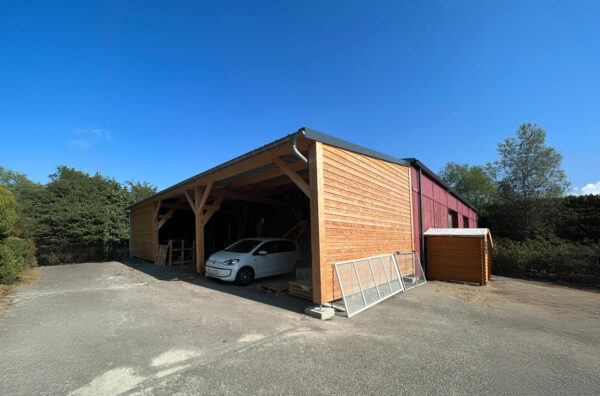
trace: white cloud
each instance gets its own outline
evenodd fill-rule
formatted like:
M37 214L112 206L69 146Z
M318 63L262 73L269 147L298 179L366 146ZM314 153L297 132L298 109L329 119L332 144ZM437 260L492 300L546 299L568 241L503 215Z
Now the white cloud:
M581 188L581 193L584 194L600 194L600 181L597 182L593 184L591 183Z
M75 146L85 149L89 149L91 147L92 143L91 141L83 139L76 139L72 140L69 140L69 144Z
M70 145L78 147L84 149L89 149L94 145L99 143L105 140L111 140L111 134L109 130L98 128L86 128L82 129L76 129L71 132L81 137L80 138L72 139L68 141Z
M595 183L590 183L580 188L578 187L574 187L573 191L570 193L573 195L583 195L592 194L596 195L600 194L600 181L599 181Z

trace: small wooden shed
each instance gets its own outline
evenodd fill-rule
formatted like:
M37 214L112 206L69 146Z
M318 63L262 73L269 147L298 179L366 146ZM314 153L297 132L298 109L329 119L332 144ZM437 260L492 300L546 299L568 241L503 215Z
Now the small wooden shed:
M493 243L489 229L485 228L432 228L424 232L427 262L426 270L428 279L432 280L457 281L476 283L486 285L491 276L492 255Z

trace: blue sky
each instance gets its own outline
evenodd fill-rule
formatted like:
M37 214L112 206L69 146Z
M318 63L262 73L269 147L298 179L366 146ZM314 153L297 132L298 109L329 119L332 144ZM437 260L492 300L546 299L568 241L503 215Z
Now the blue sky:
M481 165L496 158L496 143L513 134L520 123L532 121L546 128L549 143L564 155L563 165L574 188L596 183L600 193L600 7L597 2L385 1L162 2L140 1L32 2L2 1L0 8L0 166L26 173L32 180L44 182L59 164L111 176L119 180L145 180L162 188L306 126L399 157L416 157L436 171L448 161Z

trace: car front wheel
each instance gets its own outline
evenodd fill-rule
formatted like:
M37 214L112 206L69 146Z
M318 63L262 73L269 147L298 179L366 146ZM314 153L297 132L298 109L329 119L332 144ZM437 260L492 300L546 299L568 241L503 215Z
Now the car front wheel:
M245 286L251 284L254 279L254 273L252 269L248 267L243 267L245 268L240 269L237 274L236 277L236 282L238 285Z

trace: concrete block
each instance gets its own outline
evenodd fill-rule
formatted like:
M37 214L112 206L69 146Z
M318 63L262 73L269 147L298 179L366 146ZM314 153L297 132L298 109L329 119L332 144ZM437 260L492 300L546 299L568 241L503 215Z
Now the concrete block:
M332 308L325 307L321 307L317 305L318 306L314 306L305 308L305 314L318 319L323 320L327 320L332 319L335 315L335 310Z

